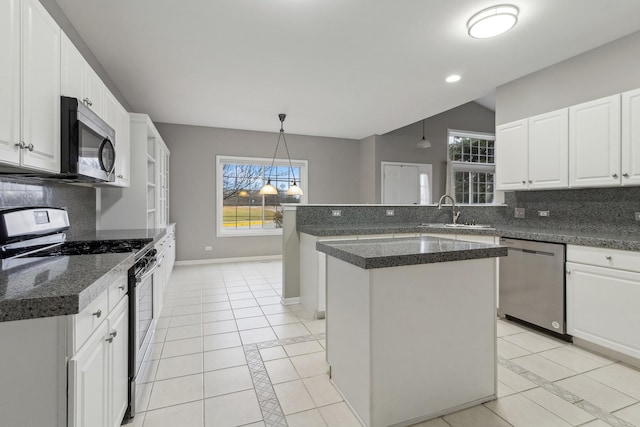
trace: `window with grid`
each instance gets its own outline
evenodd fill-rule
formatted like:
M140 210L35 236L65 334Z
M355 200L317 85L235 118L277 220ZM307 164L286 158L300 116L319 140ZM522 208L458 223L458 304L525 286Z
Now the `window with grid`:
M281 234L283 213L281 203L304 203L306 199L307 161L292 160L290 169L288 160L277 159L271 168L271 159L222 156L217 156L217 228L219 236L266 235ZM278 195L260 195L259 191L269 178L278 191ZM286 192L294 179L299 187L304 190L305 196L287 196Z
M450 130L448 137L448 158L449 162L448 193L454 196L456 203L483 204L490 204L494 202L495 156L495 135L456 131Z

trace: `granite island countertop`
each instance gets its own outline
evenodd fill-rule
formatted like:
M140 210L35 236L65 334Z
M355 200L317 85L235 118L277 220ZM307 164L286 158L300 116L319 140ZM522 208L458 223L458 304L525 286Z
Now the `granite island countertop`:
M577 230L561 229L550 229L512 226L508 225L496 225L491 228L457 228L430 226L423 226L415 223L377 224L320 225L303 225L296 227L299 232L318 237L377 234L423 233L469 235L484 235L558 243L636 251L640 251L640 229L636 232L627 230L617 231L611 231L592 229Z
M328 241L315 243L317 250L331 256L364 269L382 268L476 259L498 257L507 255L507 247L501 246L456 240L442 239L424 236L420 237L358 240Z

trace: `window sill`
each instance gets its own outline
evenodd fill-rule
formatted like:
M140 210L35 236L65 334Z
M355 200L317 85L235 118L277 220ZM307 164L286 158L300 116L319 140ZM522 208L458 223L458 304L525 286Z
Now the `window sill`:
M223 231L225 232L218 231L217 237L221 238L232 237L251 237L274 236L281 236L283 232L282 228L277 229L268 230L250 231Z

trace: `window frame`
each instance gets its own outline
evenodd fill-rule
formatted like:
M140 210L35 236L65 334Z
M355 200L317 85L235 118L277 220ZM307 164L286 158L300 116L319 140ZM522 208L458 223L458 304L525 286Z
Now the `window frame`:
M230 163L242 163L254 165L262 165L266 167L271 166L272 158L222 155L216 155L216 181L215 185L216 197L216 216L215 220L216 224L216 237L246 237L273 236L282 235L283 228L267 229L225 230L223 226L223 186L224 182L223 177L223 165ZM300 181L304 187L301 187L304 193L300 198L299 204L306 204L308 199L308 160L291 159L291 166L300 168ZM284 166L289 167L289 159L285 159L276 158L273 166Z
M447 193L451 195L455 198L455 175L457 172L466 173L472 172L483 173L492 173L494 178L493 187L493 202L489 203L470 203L467 201L460 202L456 200L456 204L479 205L495 205L497 196L495 170L496 172L496 165L495 161L496 155L496 135L491 133L467 131L463 131L454 129L448 129L447 136L447 162L448 166ZM449 142L452 137L456 137L489 140L494 141L494 163L489 163L455 161L450 158Z

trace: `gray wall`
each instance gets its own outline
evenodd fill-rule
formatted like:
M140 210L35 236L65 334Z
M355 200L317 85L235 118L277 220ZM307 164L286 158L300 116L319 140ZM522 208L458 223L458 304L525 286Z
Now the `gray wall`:
M216 233L216 182L215 155L228 155L272 158L278 133L258 132L171 124L155 123L171 152L170 162L171 222L177 223L177 260L194 260L256 256L279 255L282 251L282 236L241 237L229 237L217 238ZM308 185L305 189L309 203L353 203L358 197L359 141L354 140L293 135L286 135L292 159L308 160ZM212 251L203 251L206 245L214 246ZM278 157L286 156L280 146Z
M371 203L376 200L376 194L379 193L379 186L376 185L376 158L375 156L377 135L373 135L364 139L360 140L359 153L360 158L359 167L359 198L353 198L361 203Z
M496 99L496 124L502 124L527 117L633 89L640 88L640 31L513 81L497 88Z
M75 28L68 19L56 1L57 0L39 0L40 2L54 19L69 38L78 49L89 64L102 80L112 93L119 101L127 111L131 111L131 107L122 94L112 81L100 63L95 57Z
M0 176L0 207L29 206L39 206L62 207L67 208L71 225L69 234L78 234L83 232L95 230L96 218L95 200L96 201L95 189L67 184L42 183L32 182L23 179Z
M432 143L432 147L426 149L415 147L422 137L422 122L417 122L383 135L376 136L375 153L375 166L376 186L375 197L361 202L366 203L381 203L381 168L380 164L382 161L416 163L433 164L433 181L432 185L433 199L445 192L446 181L447 145L448 130L451 129L489 133L495 133L495 117L494 112L474 102L471 102L426 119L425 124L425 137Z

